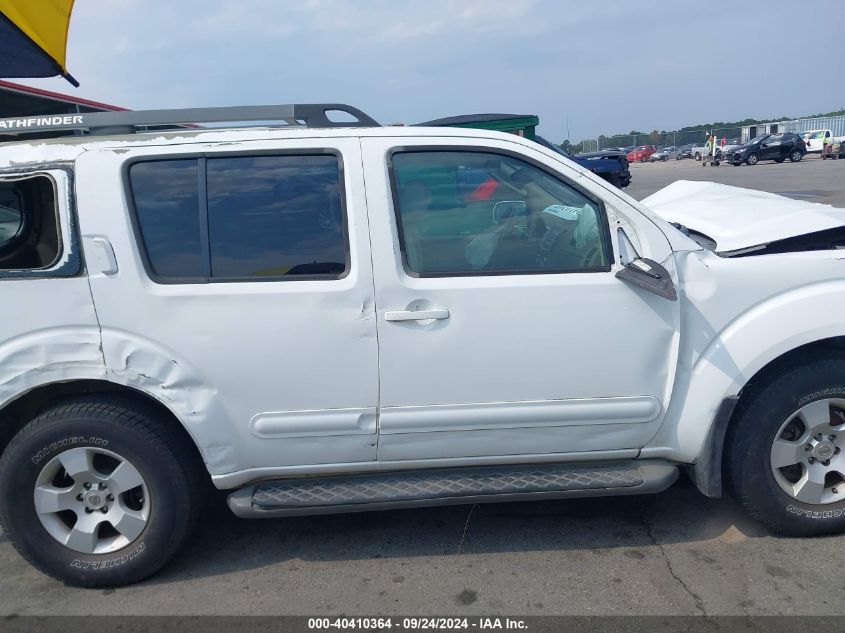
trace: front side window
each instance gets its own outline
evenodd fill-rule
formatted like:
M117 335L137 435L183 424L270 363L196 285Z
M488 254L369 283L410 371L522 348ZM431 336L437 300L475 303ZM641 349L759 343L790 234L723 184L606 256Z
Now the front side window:
M606 222L600 204L560 178L531 163L509 155L489 152L440 150L396 152L391 157L395 205L406 270L411 274L423 276L573 272L609 270L610 262Z
M59 257L61 240L58 221L56 196L52 180L45 176L34 176L19 179L0 181L0 271L36 270L50 268Z
M338 278L348 270L348 242L343 208L339 159L332 154L213 157L136 162L129 168L129 177L137 222L150 270L154 277L184 281L247 280L314 277Z

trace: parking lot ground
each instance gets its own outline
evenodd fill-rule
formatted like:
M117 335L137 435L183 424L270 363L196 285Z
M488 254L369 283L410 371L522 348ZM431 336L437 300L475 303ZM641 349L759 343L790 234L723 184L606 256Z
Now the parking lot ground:
M40 574L19 559L7 542L0 542L0 614L316 614L582 614L842 614L845 583L841 570L841 553L845 538L785 539L767 534L730 501L706 500L685 480L660 495L476 506L454 507L256 521L237 520L222 505L208 513L193 543L158 576L135 586L113 590L72 590Z
M675 180L712 181L735 186L763 190L793 198L845 208L845 161L823 160L816 154L810 154L797 163L785 162L780 164L772 162L762 162L752 167L745 165L737 167L723 163L718 167L702 167L700 162L689 159L650 163L635 163L631 165L632 183L625 191L639 201Z
M456 614L587 615L648 614L765 615L845 615L845 574L841 571L845 537L794 539L773 536L749 519L733 501L705 499L685 478L660 495L425 509L243 522L230 514L221 500L206 513L194 539L175 561L150 580L131 587L105 590L75 590L43 576L23 561L0 532L0 616L27 615L265 614L308 615ZM707 179L845 207L845 163L810 159L794 164L704 168L690 160L632 166L634 181L628 193L640 199L677 179Z

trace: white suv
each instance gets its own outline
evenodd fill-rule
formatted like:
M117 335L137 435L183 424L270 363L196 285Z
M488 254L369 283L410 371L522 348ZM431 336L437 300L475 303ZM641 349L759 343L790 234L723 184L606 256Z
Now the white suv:
M0 133L84 128L90 135L0 144L0 296L6 309L0 340L0 521L20 554L46 573L72 584L101 587L138 581L160 569L184 542L211 486L230 491L229 506L239 516L254 518L432 505L657 492L671 485L684 466L703 493L717 498L725 485L753 515L775 530L795 535L845 530L845 267L839 248L845 241L843 212L709 183L676 183L641 204L569 160L527 139L495 132L449 128L383 128L352 107L333 105L136 112L0 120ZM189 128L132 134L137 126L232 120L282 120L287 126L243 129ZM357 121L333 124L332 110L350 111Z

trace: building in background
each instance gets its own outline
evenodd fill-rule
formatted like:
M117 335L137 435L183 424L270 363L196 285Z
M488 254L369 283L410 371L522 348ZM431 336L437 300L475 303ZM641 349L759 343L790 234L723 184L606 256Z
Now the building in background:
M741 141L744 142L748 140L765 134L782 133L787 132L801 134L811 130L830 129L834 137L845 136L845 116L829 117L806 118L776 122L762 123L743 127L741 133Z
M64 114L85 113L105 111L121 111L127 109L121 107L45 90L6 81L0 79L0 118L18 117L53 114ZM40 137L53 137L61 135L75 135L74 131L43 133ZM0 133L0 142L15 140L17 137ZM27 138L38 138L39 134L28 134Z

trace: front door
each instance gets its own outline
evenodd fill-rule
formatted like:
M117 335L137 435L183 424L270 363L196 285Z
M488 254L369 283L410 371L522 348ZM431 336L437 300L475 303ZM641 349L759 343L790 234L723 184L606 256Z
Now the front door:
M214 474L261 468L374 460L376 455L377 348L370 252L358 139L313 139L151 147L121 152L92 152L82 157L78 181L81 227L86 237L86 254L97 247L97 234L110 241L115 257L115 270L92 269L91 287L102 330L106 363L117 378L154 394L176 411L196 437Z
M774 134L767 137L763 142L761 148L761 154L760 158L766 160L776 160L780 158L782 150L782 135Z
M490 141L490 147L460 147L456 139L444 139L441 147L424 140L399 146L390 139L362 139L374 260L380 355L380 460L483 457L621 450L642 447L655 432L673 376L678 314L677 304L634 289L617 279L606 206L594 192L595 183L578 184L578 172L542 154L513 143L521 155L507 151L508 142Z

